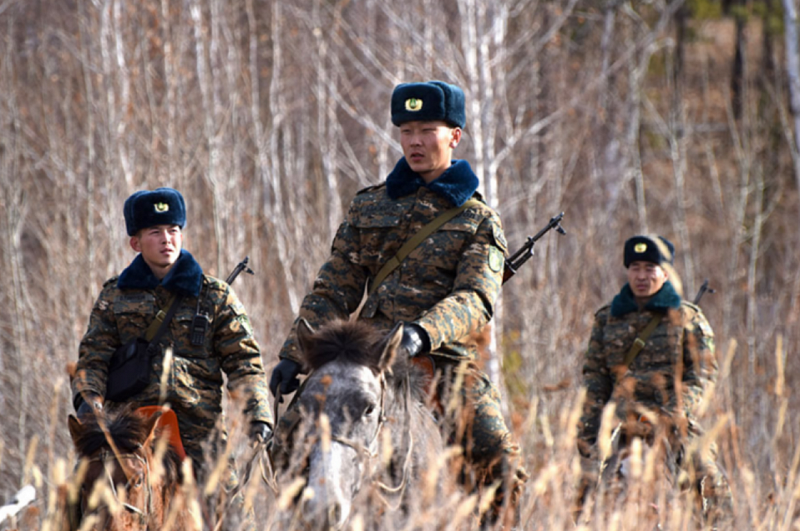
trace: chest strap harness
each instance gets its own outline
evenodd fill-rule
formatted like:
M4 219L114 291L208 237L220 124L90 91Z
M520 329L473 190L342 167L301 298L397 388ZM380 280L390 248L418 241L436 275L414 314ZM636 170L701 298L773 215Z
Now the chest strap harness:
M647 340L662 319L662 315L656 314L649 322L639 335L634 341L630 349L623 360L624 367L628 368L644 347Z
M408 255L430 235L447 222L470 207L479 205L481 202L475 199L470 199L460 206L446 211L421 228L415 235L406 241L396 254L385 263L378 272L370 284L369 295L373 294L384 280L397 268Z

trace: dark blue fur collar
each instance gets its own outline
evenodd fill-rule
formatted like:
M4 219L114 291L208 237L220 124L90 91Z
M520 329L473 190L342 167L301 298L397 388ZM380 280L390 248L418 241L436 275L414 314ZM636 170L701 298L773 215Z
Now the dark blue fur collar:
M155 289L158 285L162 285L168 291L193 297L199 296L203 280L203 273L202 269L189 252L182 249L179 258L164 278L160 281L154 276L150 268L139 253L131 264L120 274L117 284L118 289Z
M386 179L386 187L389 197L394 200L416 192L421 186L425 186L432 191L450 201L456 207L463 205L474 194L479 184L479 180L472 170L468 162L464 160L453 160L451 166L440 176L431 183L427 185L422 177L411 169L403 156Z
M676 309L680 307L681 303L681 298L675 290L670 281L667 281L661 289L646 304L644 309L650 311L659 311L664 312L669 309ZM638 305L635 299L632 290L627 282L618 295L616 295L611 304L611 315L615 317L620 317L626 314L638 310Z

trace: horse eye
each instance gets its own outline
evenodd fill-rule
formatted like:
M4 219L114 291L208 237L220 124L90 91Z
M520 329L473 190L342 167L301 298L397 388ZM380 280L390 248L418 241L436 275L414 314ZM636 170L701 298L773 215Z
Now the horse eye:
M373 404L371 404L367 406L363 414L363 416L371 416L375 410L375 405Z
M131 483L134 488L138 488L142 486L143 482L143 475L139 474L139 475L132 479L132 483Z

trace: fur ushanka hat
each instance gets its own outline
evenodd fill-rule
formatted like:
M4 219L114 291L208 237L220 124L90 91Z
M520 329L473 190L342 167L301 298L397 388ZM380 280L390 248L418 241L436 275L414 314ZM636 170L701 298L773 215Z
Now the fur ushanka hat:
M147 190L134 192L124 203L124 214L128 236L134 236L142 229L158 225L177 225L183 228L186 222L186 209L183 196L175 189L164 187L151 191Z
M410 121L431 121L442 120L454 127L464 128L466 124L465 105L465 97L463 92L458 86L439 81L406 83L395 86L391 100L391 115L393 124L397 126Z

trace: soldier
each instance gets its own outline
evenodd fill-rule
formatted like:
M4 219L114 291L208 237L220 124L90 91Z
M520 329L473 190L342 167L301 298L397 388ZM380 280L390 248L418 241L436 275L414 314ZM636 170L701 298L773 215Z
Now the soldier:
M176 413L182 442L196 472L202 476L206 462L203 447L210 444L209 437L221 428L220 438L225 438L222 404L222 372L228 376L228 390L242 392L245 398L244 412L250 419L250 438L266 440L272 434L272 422L261 355L248 317L243 306L229 285L204 273L191 254L182 248L182 231L186 221L186 210L183 196L172 188L159 188L153 191L139 191L130 196L124 204L124 214L130 247L139 254L121 274L106 281L91 313L88 329L81 341L75 377L72 382L73 402L79 418L95 410L121 405L106 399L109 361L118 347L143 336L159 311L168 312L172 300L177 300L175 312L152 357L150 379L144 388L126 400L139 406L158 405L162 372L168 369L166 401ZM164 366L164 351L171 346L173 357L171 366ZM232 470L226 488L235 486L235 475ZM192 324L207 323L206 331Z
M468 338L490 321L501 286L506 242L499 217L476 192L479 182L466 160L452 160L452 153L461 140L465 119L464 94L459 87L439 81L398 84L391 97L391 121L398 127L403 156L382 184L358 191L333 241L331 254L319 273L280 352L280 361L271 374L270 390L289 394L298 388L301 369L297 352L296 324L304 318L315 328L333 318L347 318L357 309L367 284L372 286L358 318L388 332L396 322L404 322L402 345L409 356L429 356L444 373L453 375L460 362L465 367L467 384L461 394L463 409L470 411L469 426L461 438L466 457L485 483L510 476L514 500L526 475L519 465L519 448L512 440L500 410L498 390L476 364L476 345ZM379 273L409 239L439 215L467 203L467 207L416 246L393 270Z
M662 236L639 236L628 239L624 245L624 260L628 281L610 305L603 306L596 314L583 369L584 382L587 392L579 433L578 448L583 457L594 463L594 481L598 468L597 440L603 408L614 402L617 423L626 433L647 438L657 432L664 434L670 451L667 465L671 470L680 467L688 471L703 502L704 517L714 522L730 510L730 490L726 479L715 464L716 453L713 447L704 455L698 450L687 456L685 450L696 447L690 443L702 434L696 419L697 408L710 384L716 379L718 368L715 356L713 331L699 307L682 299L671 279L678 279L672 267L674 245ZM579 506L591 487L591 481L585 477L579 490Z

